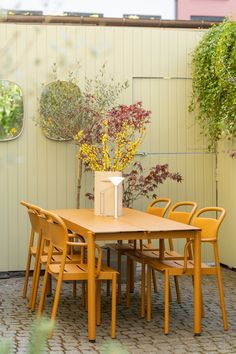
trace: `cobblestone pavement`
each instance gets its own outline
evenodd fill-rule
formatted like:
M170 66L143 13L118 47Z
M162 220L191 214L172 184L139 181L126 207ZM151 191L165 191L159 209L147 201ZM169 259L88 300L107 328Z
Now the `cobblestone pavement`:
M139 354L145 353L178 354L190 353L195 354L236 353L236 272L226 269L222 269L226 303L229 325L229 331L224 333L219 303L217 282L215 277L204 277L203 282L203 291L205 310L205 317L202 322L202 337L193 337L193 296L191 279L186 277L180 278L182 301L180 305L176 303L173 282L172 301L170 311L170 333L167 337L163 333L163 277L158 273L158 294L152 294L152 321L148 323L145 319L141 319L139 314L140 298L140 285L137 281L135 291L131 296L131 309L126 309L124 294L122 305L117 305L117 340L110 339L110 298L105 295L105 284L103 289L102 306L102 324L97 329L97 338L96 343L88 343L86 327L87 313L81 305L80 292L80 286L78 286L78 295L76 299L72 299L72 286L69 282L63 285L57 319L57 328L52 339L49 339L45 353L99 353L108 354L126 353ZM9 337L13 342L14 353L26 353L29 336L29 332L36 315L27 309L27 300L22 298L23 278L0 279L0 336L3 340ZM52 303L52 298L46 298L45 314L50 315Z

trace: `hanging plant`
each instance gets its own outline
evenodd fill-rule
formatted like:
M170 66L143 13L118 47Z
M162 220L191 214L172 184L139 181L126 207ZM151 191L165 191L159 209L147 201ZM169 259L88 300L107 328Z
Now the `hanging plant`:
M236 22L226 21L219 25L214 26L207 31L194 51L192 64L193 68L192 72L193 84L192 100L188 110L192 111L197 110L197 119L202 129L202 133L208 137L209 141L209 148L214 149L217 143L221 138L226 137L232 139L236 137L236 44Z

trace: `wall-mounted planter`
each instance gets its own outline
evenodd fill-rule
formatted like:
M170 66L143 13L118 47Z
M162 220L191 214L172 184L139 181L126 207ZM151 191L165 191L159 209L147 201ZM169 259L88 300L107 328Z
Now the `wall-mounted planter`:
M81 118L80 111L80 107L81 93L79 87L74 83L70 81L63 81L57 80L46 85L43 90L39 103L39 115L38 122L45 136L50 139L58 141L66 141L71 140L76 133L80 130L80 122Z

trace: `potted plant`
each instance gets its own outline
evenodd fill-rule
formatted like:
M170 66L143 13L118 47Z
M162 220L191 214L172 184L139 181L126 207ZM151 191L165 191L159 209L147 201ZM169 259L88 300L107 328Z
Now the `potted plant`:
M150 120L150 111L143 109L141 101L131 105L120 105L109 110L96 118L90 128L85 131L81 130L74 138L78 145L78 158L83 161L86 168L95 172L95 214L114 215L114 206L112 186L106 182L109 182L108 176L120 176L124 170L131 162L136 154L137 150L143 139L146 129L146 125ZM119 199L119 214L121 214L122 208L122 189L120 186Z

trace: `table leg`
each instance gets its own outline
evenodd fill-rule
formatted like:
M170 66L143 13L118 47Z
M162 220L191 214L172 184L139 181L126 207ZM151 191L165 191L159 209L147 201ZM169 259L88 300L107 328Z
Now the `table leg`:
M89 231L87 236L88 250L88 337L89 341L94 342L95 342L96 338L96 316L95 285L95 246L94 235L90 232Z
M201 335L201 232L197 231L195 234L194 243L194 335Z

